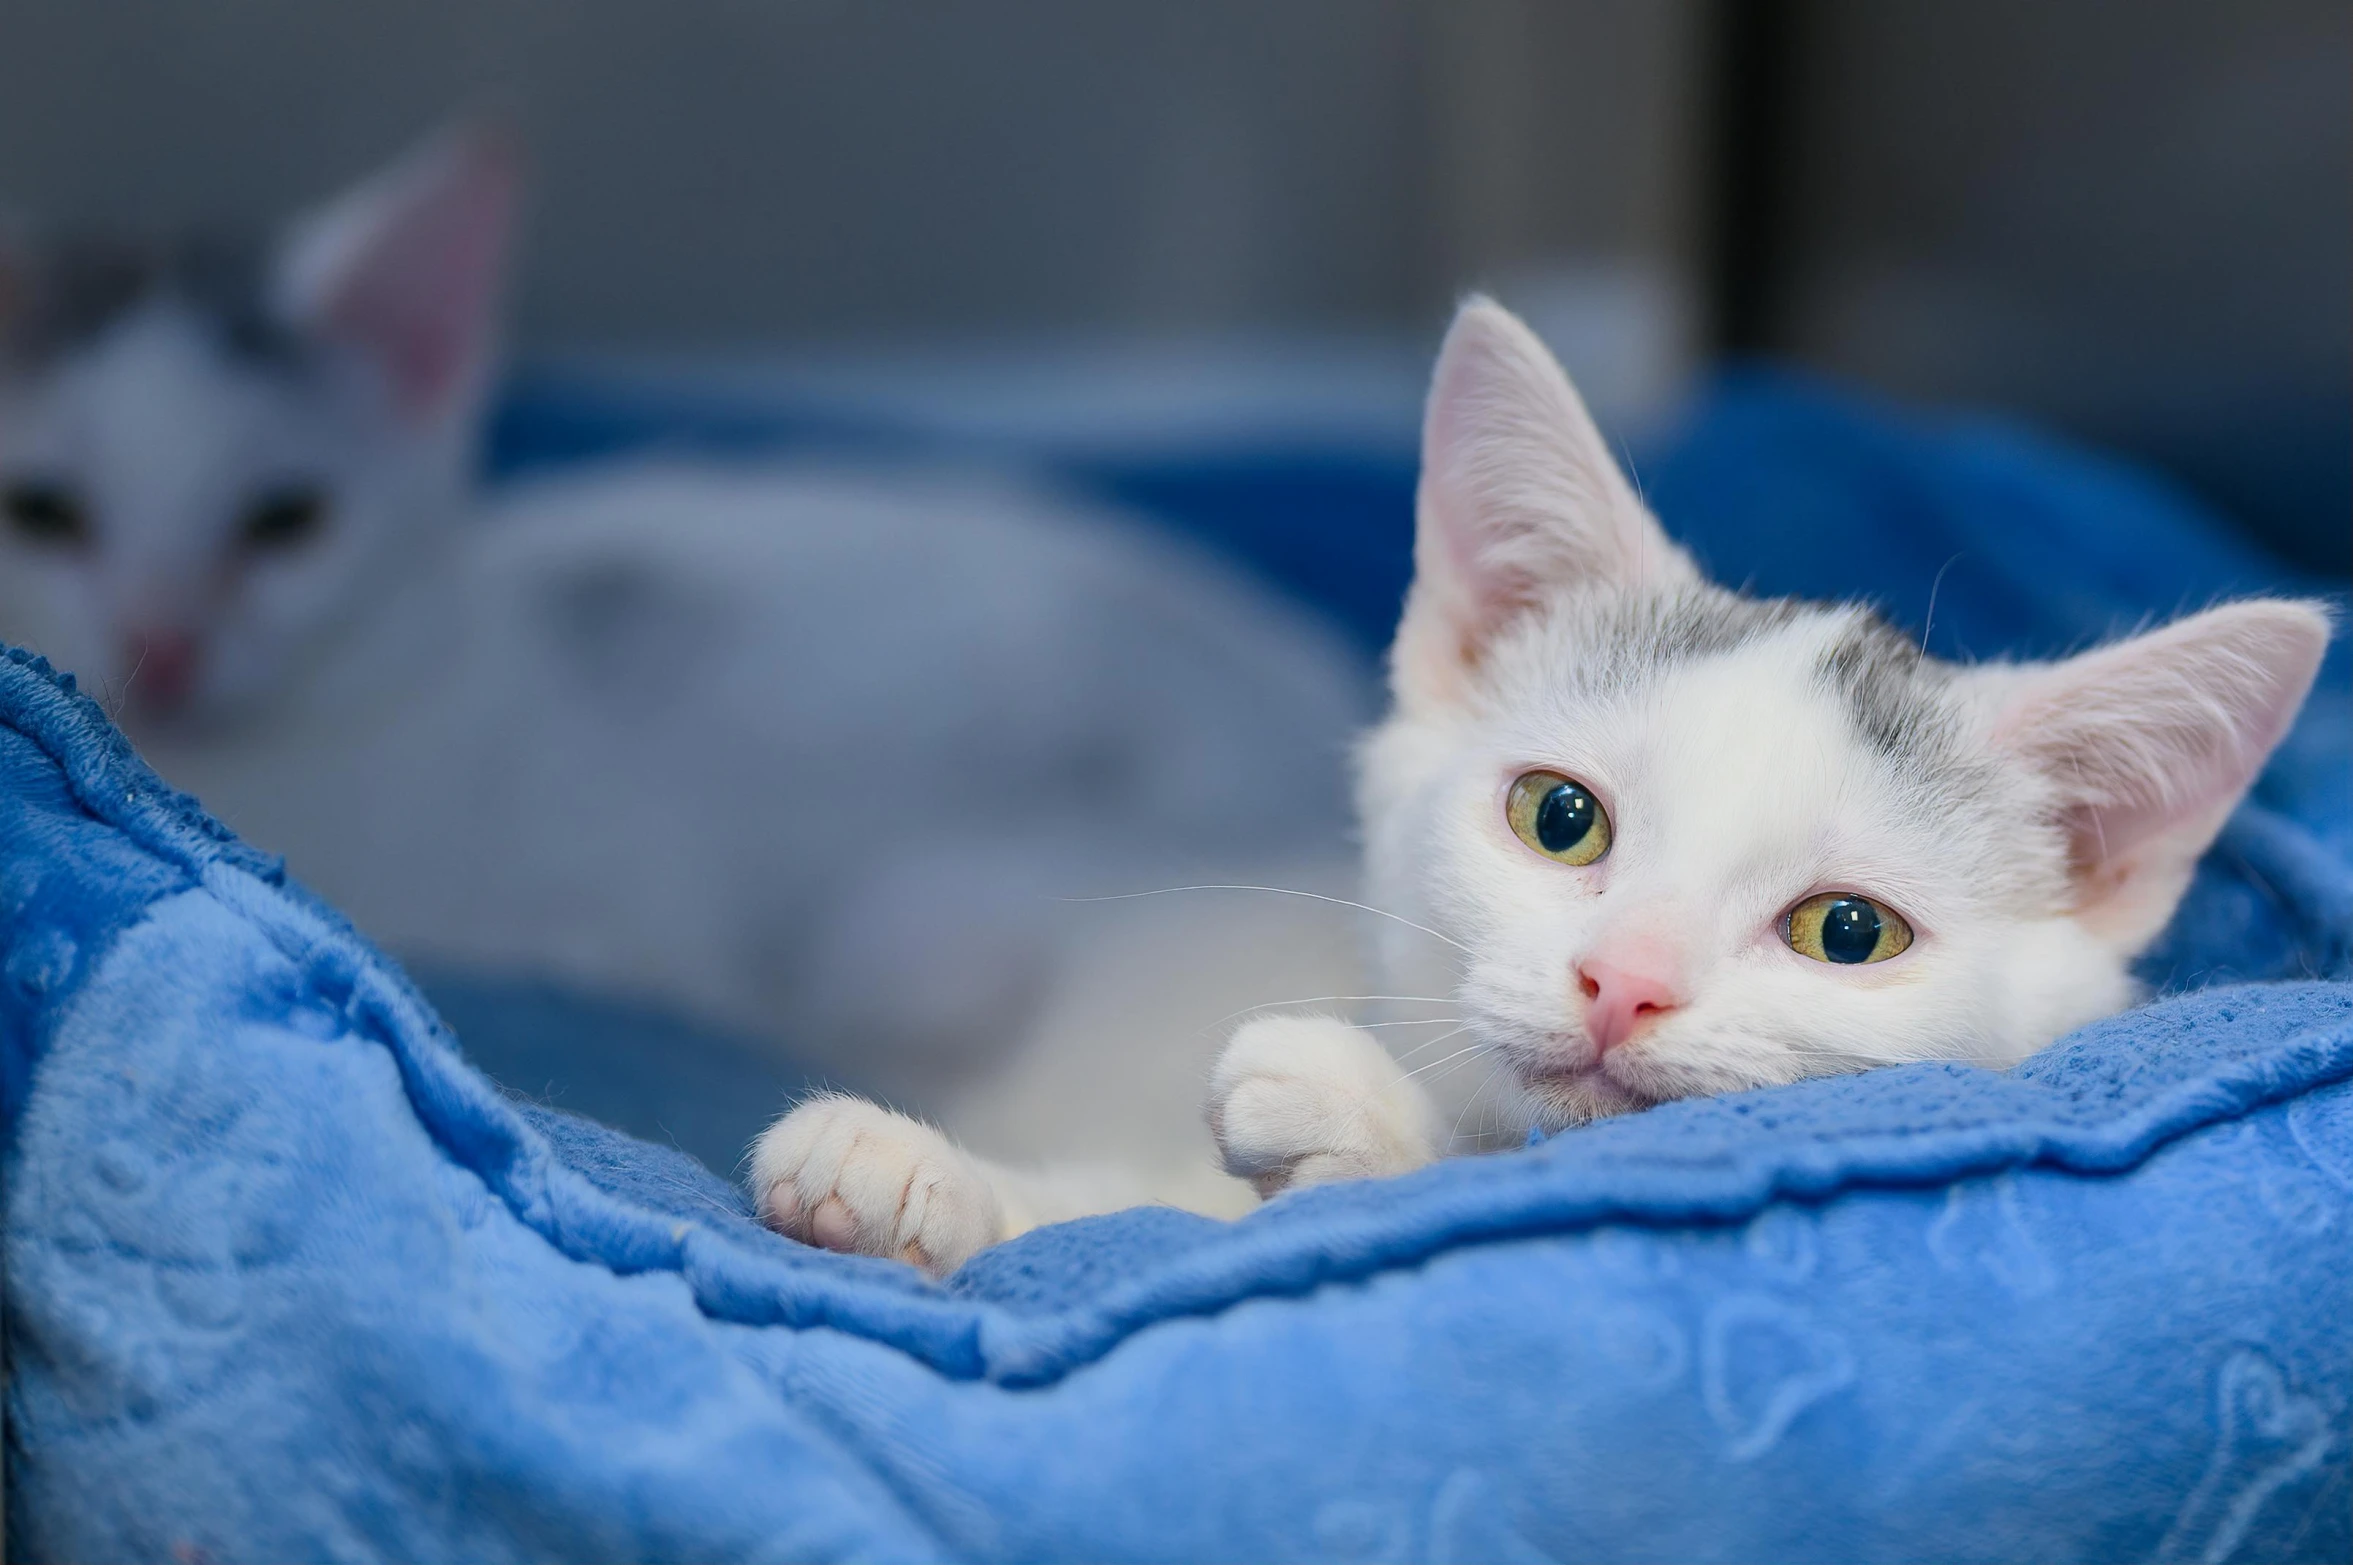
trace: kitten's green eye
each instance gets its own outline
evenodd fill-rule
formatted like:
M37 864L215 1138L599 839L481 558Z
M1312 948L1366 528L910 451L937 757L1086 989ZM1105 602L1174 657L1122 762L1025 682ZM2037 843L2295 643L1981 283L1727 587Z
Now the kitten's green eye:
M41 480L28 480L9 485L0 497L0 509L4 509L9 527L23 540L49 546L78 547L88 542L91 530L85 507L73 490L63 484Z
M1884 961L1903 952L1913 941L1913 933L1906 920L1885 905L1853 893L1825 893L1803 900L1784 917L1783 938L1794 950L1819 962L1847 965Z
M328 506L324 493L312 486L292 486L264 494L249 507L240 526L240 538L246 547L257 552L278 552L296 549L313 540L324 528Z
M1592 792L1582 784L1558 773L1540 770L1523 774L1512 783L1507 802L1507 818L1517 837L1549 858L1575 866L1589 865L1602 857L1611 846L1612 832L1608 815Z

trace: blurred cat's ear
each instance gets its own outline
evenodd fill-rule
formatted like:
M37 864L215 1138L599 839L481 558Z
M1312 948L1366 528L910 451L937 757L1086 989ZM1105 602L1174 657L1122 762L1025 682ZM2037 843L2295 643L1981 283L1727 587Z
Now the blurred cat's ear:
M2290 727L2316 675L2331 632L2327 610L2311 602L2256 600L2216 608L2164 628L2056 663L2021 669L1988 669L1973 677L1991 682L1993 744L2042 773L2054 791L2068 835L2078 920L2121 952L2136 952L2164 929L2201 856Z
M1632 590L1691 582L1697 573L1637 497L1559 364L1531 329L1493 301L1475 295L1461 306L1441 348L1424 417L1413 586L1391 660L1399 697L1444 699L1502 629L1552 592L1581 582Z
M468 414L491 358L501 286L520 178L513 139L500 128L470 123L444 132L390 167L294 222L281 247L277 280L280 305L290 319L315 333L356 347L377 362L402 414L423 423Z

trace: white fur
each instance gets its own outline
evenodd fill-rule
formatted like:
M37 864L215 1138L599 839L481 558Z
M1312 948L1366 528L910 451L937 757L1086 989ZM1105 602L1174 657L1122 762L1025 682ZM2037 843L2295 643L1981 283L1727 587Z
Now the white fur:
M2088 873L2079 877L2077 912L2086 925L2119 949L2136 950L2163 930L2198 858L2295 718L2327 640L2328 622L2314 605L2288 602L2247 602L2201 614L2147 635L2045 668L1986 670L1977 698L1992 718L1991 744L2023 762L2052 789L2070 854Z
M932 1125L854 1097L826 1092L803 1102L777 1121L755 1144L748 1172L759 1218L780 1233L824 1248L902 1259L938 1276L952 1271L980 1250L1039 1226L1154 1200L1170 1200L1219 1215L1238 1215L1239 1205L1217 1179L1154 1179L1127 1163L1064 1163L1043 1169L1017 1170L977 1157ZM1389 1171L1353 1166L1351 1172Z
M1832 621L1799 624L1763 646L1691 664L1612 700L1579 695L1545 678L1557 655L1541 623L1492 655L1490 699L1426 717L1399 714L1371 741L1365 767L1373 900L1451 933L1471 948L1456 979L1466 1014L1528 1092L1528 1121L1556 1126L1670 1097L1780 1083L1829 1070L1935 1056L2007 1063L2130 997L2119 957L2099 950L2058 909L2060 877L2014 861L2037 847L2026 794L2016 815L1937 819L1914 808L1895 780L1865 762L1834 704L1806 676ZM1606 934L1631 930L1681 950L1686 1003L1592 1075L1595 1053L1584 1035L1574 967ZM1605 859L1580 871L1539 857L1509 833L1500 803L1512 777L1542 764L1594 787L1612 817L1616 841ZM1859 890L1901 911L1918 934L1914 948L1892 962L1840 969L1797 955L1779 937L1781 915L1817 890Z
M0 482L38 474L84 494L96 537L79 551L34 546L0 528L0 634L45 652L112 703L151 762L399 954L440 965L528 973L662 1002L915 1102L940 1103L993 1069L1055 998L1066 948L1111 913L1058 899L1224 877L1341 834L1345 745L1370 691L1336 634L1210 559L1123 516L990 473L644 462L574 473L484 501L468 485L511 171L495 142L447 137L287 231L270 291L309 353L299 372L241 360L188 300L152 299L64 358L0 380ZM266 558L238 547L236 522L255 491L291 475L333 495L328 527L313 544ZM193 636L203 650L187 698L164 710L142 701L133 642L156 625Z
M373 380L348 358L322 363L315 385L239 371L225 359L192 309L164 298L143 307L38 379L0 376L0 479L64 477L80 493L99 530L92 547L74 552L0 536L0 631L43 651L121 707L133 724L222 726L293 697L332 700L333 673L351 642L381 633L419 574L435 569L460 516L465 443L448 428L421 428L389 418ZM315 483L335 497L331 523L315 544L279 555L247 555L233 536L240 511L268 486L291 478ZM140 698L138 642L159 633L186 635L201 647L198 677L185 702L163 712Z
M1521 590L1465 611L1465 594L1417 586L1396 651L1397 710L1367 745L1362 775L1371 899L1468 946L1454 979L1473 1032L1499 1052L1526 1119L1553 1127L1667 1098L1752 1087L1905 1059L1954 1058L2006 1065L2132 998L2126 963L2163 927L2195 861L2285 729L2316 670L2328 626L2313 605L2241 604L2054 667L1956 673L1941 706L1987 764L1964 808L1874 755L1815 671L1852 611L1815 610L1737 650L1680 661L1651 677L1594 678L1593 621L1630 598L1674 603L1697 591L1679 554L1621 485L1559 479L1613 465L1538 343L1494 305L1473 301L1449 338L1433 397L1428 471L1449 470L1448 442L1491 446L1496 409L1550 409L1557 445L1542 465L1508 453L1494 464L1526 485L1507 508L1424 484L1424 564L1543 562ZM1608 937L1654 940L1677 952L1684 1003L1603 1060L1583 1033L1576 963ZM1543 765L1593 786L1616 827L1611 853L1581 870L1546 861L1511 836L1499 802L1512 777ZM1917 933L1912 949L1886 962L1840 968L1798 956L1780 938L1780 917L1809 894L1861 891L1902 912ZM2162 861L2131 919L2108 917L2118 854L2155 850ZM2141 831L2088 834L2070 810L2088 786L2095 804L2125 799L2148 816ZM1428 943L1391 928L1392 983L1435 982ZM1443 637L1412 621L1444 615Z
M1217 1062L1209 1081L1208 1119L1228 1172L1248 1180L1265 1196L1296 1185L1401 1173L1427 1162L1441 1135L1432 1103L1369 1033L1322 1015L1259 1018L1242 1027Z
M980 1163L915 1122L855 1098L827 1094L804 1104L761 1139L752 1162L760 1218L781 1233L827 1248L898 1257L934 1271L949 1270L1006 1231L1005 1211Z
M61 479L83 498L96 532L83 551L35 547L0 532L0 631L40 649L115 700L134 724L212 729L303 697L341 705L356 664L377 670L440 628L408 598L418 579L443 575L450 536L470 520L467 496L512 198L512 162L494 136L454 133L437 139L369 183L288 225L261 289L307 350L299 367L241 363L190 301L163 295L136 307L96 339L34 374L0 374L0 480ZM326 528L301 549L262 553L240 547L236 524L255 497L289 480L314 485L331 499ZM193 687L166 707L142 699L139 646L160 634L187 637L199 650Z
M1258 1019L1240 1028L1211 1074L1208 1116L1227 1170L1268 1193L1302 1183L1398 1172L1450 1149L1658 1103L1892 1063L1943 1059L2006 1067L2134 997L2127 963L2166 923L2199 857L2294 717L2327 642L2328 618L2310 603L2234 604L2058 664L1960 669L1927 662L1856 608L1751 605L1703 583L1625 484L1557 365L1516 319L1477 299L1464 307L1439 359L1425 432L1416 579L1391 657L1395 709L1364 745L1359 776L1369 902L1393 917L1380 927L1387 993L1450 997L1479 1070L1393 1063L1368 1033L1325 1018ZM1600 797L1615 832L1609 852L1582 868L1544 857L1514 836L1504 806L1513 778L1536 768L1566 773ZM1864 893L1898 912L1915 932L1911 947L1889 960L1843 967L1801 956L1782 937L1784 915L1823 892ZM1606 1051L1589 1034L1583 972L1598 953L1639 950L1675 999ZM1466 1083L1439 1102L1416 1079Z

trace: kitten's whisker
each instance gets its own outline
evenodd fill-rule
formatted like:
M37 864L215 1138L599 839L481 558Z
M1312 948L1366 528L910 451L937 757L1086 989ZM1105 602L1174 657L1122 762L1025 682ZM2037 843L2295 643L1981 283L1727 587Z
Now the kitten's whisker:
M1769 1040L1791 1053L1811 1056L1874 1059L1886 1062L1898 1062L1922 1057L1911 1054L1881 1053L1867 1047L1841 1044L1823 1045L1810 1040L1783 1037Z
M1394 995L1327 995L1297 999L1262 1002L1229 1013L1208 1025L1214 1028L1256 1012L1297 1005L1344 1002L1410 1002L1440 1004L1456 1003L1449 997Z
M1487 1089L1505 1067L1505 1062L1499 1062L1465 1103L1447 1137L1447 1144L1450 1148L1461 1132L1463 1120L1474 1106L1478 1105Z
M1436 1060L1410 1070L1403 1071L1398 1078L1399 1083L1416 1079L1430 1072L1437 1071L1451 1063L1484 1051L1490 1046L1485 1043L1476 1041L1470 1045L1463 1047ZM1443 1039L1432 1040L1433 1044L1447 1040Z
M1786 1051L1802 1058L1836 1061L1853 1065L1859 1069L1915 1062L1922 1057L1912 1055L1884 1054L1852 1049L1820 1048L1785 1044ZM1957 1056L1935 1056L1932 1058L1962 1058Z
M1420 1043L1395 1057L1395 1064L1405 1065L1405 1061L1426 1050L1433 1050L1449 1038L1459 1038L1472 1028L1459 1027L1450 1033L1440 1033L1426 1043ZM1397 1076L1401 1084L1415 1078L1432 1066L1420 1066L1412 1071L1406 1071ZM1447 1054L1447 1059L1454 1059L1454 1054ZM1445 1064L1445 1059L1440 1059L1437 1064Z
M1394 1057L1396 1062L1401 1065L1415 1056L1435 1047L1468 1030L1468 1024L1458 1026L1450 1031L1427 1040Z
M1463 1020L1458 1017L1434 1017L1417 1019L1359 1023L1352 1022L1345 1024L1357 1030L1366 1030L1433 1025L1448 1023L1459 1023Z
M1191 891L1245 891L1296 897L1362 911L1386 918L1438 940L1468 955L1472 954L1469 947L1431 928L1382 909L1351 900L1298 889L1253 885L1217 883L1168 887L1128 893L1083 897L1064 897L1055 900L1077 903L1094 903L1137 899Z
M1408 1073L1404 1079L1409 1079L1433 1072L1424 1086L1434 1084L1460 1068L1462 1061L1487 1050L1487 1045L1479 1044L1458 1051L1442 1059Z
M101 682L101 690L105 697L102 706L111 720L119 723L128 700L128 693L131 685L143 668L151 649L142 641L135 663L119 682L109 680Z
M1933 579L1928 601L1919 650L1923 657L1927 656L1929 639L1932 631L1935 607L1942 580L1953 564L1964 556L1964 552L1957 552L1945 561Z

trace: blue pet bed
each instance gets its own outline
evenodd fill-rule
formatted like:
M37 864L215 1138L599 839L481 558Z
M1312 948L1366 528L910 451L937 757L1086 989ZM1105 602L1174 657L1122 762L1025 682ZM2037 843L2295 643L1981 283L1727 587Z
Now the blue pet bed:
M2345 1560L2353 1546L2353 768L2341 647L2305 720L2209 860L2146 973L2167 997L2082 1032L2009 1074L1925 1065L1675 1106L1387 1183L1311 1190L1231 1226L1152 1209L1040 1231L982 1256L941 1287L898 1265L816 1254L758 1229L737 1192L687 1157L501 1094L383 957L142 768L94 706L23 654L0 658L0 1088L7 1138L7 1504L13 1558L310 1559ZM1877 591L1944 650L2045 649L2278 576L2177 500L2129 475L1995 428L1914 428L1797 385L1733 381L1643 477L1654 502L1721 574L1770 590ZM1368 555L1403 539L1402 515L1367 518Z

